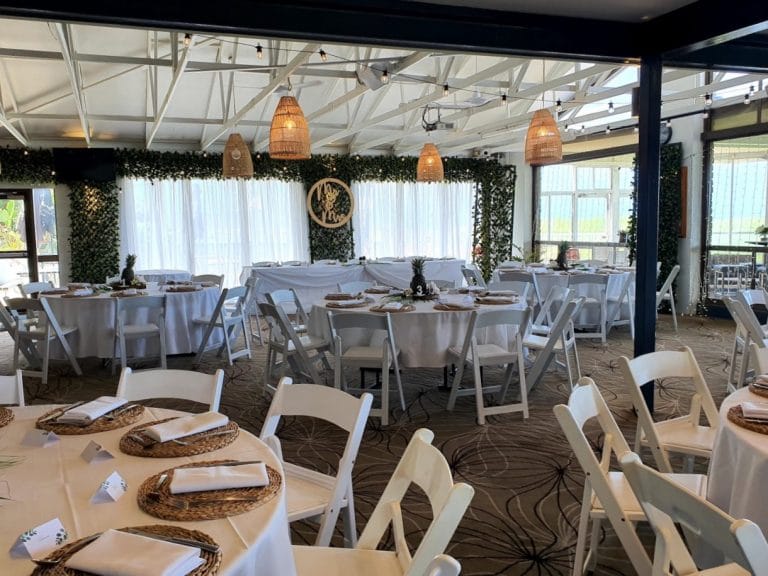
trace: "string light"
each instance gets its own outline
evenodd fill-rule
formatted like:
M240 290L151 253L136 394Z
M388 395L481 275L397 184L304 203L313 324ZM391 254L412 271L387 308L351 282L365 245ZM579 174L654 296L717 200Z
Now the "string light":
M188 47L190 45L191 41L191 35L188 33L187 32L184 36L183 43L185 47Z
M586 129L585 125L582 125L580 131L582 134L586 133Z
M261 45L257 43L256 52L257 57L259 60L263 59L263 49Z
M319 52L320 57L323 62L326 62L327 60L327 53L322 49L320 49Z
M569 126L570 125L566 124L564 126L564 131L568 132L567 131L569 130Z
M608 103L608 113L612 114L613 112L614 114L614 105L612 101Z
M563 110L562 104L561 100L558 99L556 102L556 108L555 108L557 113L561 113Z
M24 156L28 156L29 155L29 151L26 149L24 149L23 154Z
M709 113L710 112L706 111L702 113L702 118L704 119L708 119L709 117Z
M449 86L448 84L444 84L443 89L443 94L444 96L448 96L449 94Z
M744 95L744 99L743 103L746 105L749 105L750 103L750 94L748 93Z
M389 77L387 69L384 69L382 74L381 79L382 83L387 84L389 81Z
M666 125L666 127L671 127L671 119L667 119L665 123Z
M710 93L706 93L708 94L705 94L704 101L705 106L711 106L713 101L712 96Z
M507 96L506 94L502 94L501 96L501 100L502 104L506 104L507 102Z
M634 126L633 128L633 132L636 133L640 132L639 131L639 127L638 126Z
M609 134L611 133L611 129L610 126L606 126L605 130L605 134Z

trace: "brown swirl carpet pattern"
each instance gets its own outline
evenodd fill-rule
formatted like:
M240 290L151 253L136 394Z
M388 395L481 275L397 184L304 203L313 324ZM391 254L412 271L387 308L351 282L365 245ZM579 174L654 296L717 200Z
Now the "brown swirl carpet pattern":
M382 429L378 419L370 419L353 475L358 528L362 530L413 431L424 426L435 431L435 441L450 462L456 478L472 485L477 492L447 551L461 562L465 576L514 575L553 575L570 573L584 477L553 415L552 406L567 401L569 391L562 372L549 371L529 395L530 417L523 421L521 413L490 417L486 426L476 426L473 397L460 398L453 413L445 410L448 392L439 388L443 373L438 370L418 370L405 372L406 411L396 408L391 425ZM682 320L679 334L674 333L668 316L659 317L656 349L675 349L688 344L694 351L718 404L724 396L734 324L730 321L689 318ZM222 366L226 373L221 409L245 429L258 434L269 403L261 388L266 349L256 346L253 360L239 360L231 368L213 352L208 353L200 371L210 372ZM583 375L591 376L600 387L617 421L632 445L636 420L618 370L617 357L632 354L632 342L625 328L612 331L607 347L594 340L578 340ZM83 362L85 377L77 377L66 365L54 365L47 385L32 377L25 380L27 403L62 403L116 392L117 379L103 362L92 358ZM326 471L335 470L345 434L333 427L301 417L284 420L280 432L286 459ZM604 529L596 574L621 575L634 573L609 525ZM682 413L687 407L684 399L690 392L687 383L666 380L658 387L657 414L661 419ZM408 538L415 545L432 516L430 508L416 493L405 501ZM308 522L293 525L295 543L313 543L314 527ZM11 349L7 335L2 335L3 373L10 373ZM191 369L192 356L169 358L169 368ZM184 408L178 401L159 401L160 405ZM596 447L601 440L593 433ZM646 528L646 541L653 539ZM334 542L340 543L340 529Z

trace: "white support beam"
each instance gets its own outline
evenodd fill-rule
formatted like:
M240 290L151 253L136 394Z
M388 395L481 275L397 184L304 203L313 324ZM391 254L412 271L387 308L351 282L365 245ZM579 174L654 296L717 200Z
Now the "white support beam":
M233 127L253 108L271 94L298 68L307 61L310 56L317 50L319 44L306 44L290 62L275 75L268 85L264 88L244 106L229 120L214 131L214 135L210 137L203 143L202 150L206 149L228 130Z
M150 148L155 137L167 112L174 94L189 61L195 42L195 37L193 34L191 39L185 47L176 67L172 78L158 113L155 114L154 123L146 142L146 149Z
M313 143L313 147L320 147L360 131L371 126L397 117L444 97L442 86L437 88L425 96L409 103L401 105L390 111L373 118L369 118L354 126L337 134L322 139ZM453 88L457 90L464 89L483 79L489 78L506 71L512 66L516 64L515 60L504 59L484 70L459 81Z
M18 112L19 109L14 89L9 76L5 60L0 60L0 66L2 69L2 76L7 86L7 90L5 93L9 98L13 112ZM18 123L20 133L28 140L29 137L26 130L23 120L19 120Z
M79 67L73 60L74 49L71 34L71 29L69 24L55 23L54 28L60 47L72 91L72 95L74 99L84 137L86 144L90 146L90 129L87 117L87 110L84 95L82 89L82 85Z

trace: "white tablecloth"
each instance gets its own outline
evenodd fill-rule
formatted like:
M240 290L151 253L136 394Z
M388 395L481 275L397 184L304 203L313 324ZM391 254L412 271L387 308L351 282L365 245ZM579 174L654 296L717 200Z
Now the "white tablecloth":
M746 388L741 388L726 398L720 408L721 427L716 438L708 472L708 490L707 499L736 518L747 518L757 523L768 537L768 501L765 497L765 488L768 484L768 436L742 428L726 419L729 408L745 400L768 403L768 399L753 394Z
M159 269L154 269L152 270L143 270L135 272L137 276L142 276L146 282L155 282L164 283L169 281L173 281L177 282L182 281L189 281L191 278L191 273L183 270Z
M244 267L240 278L242 285L253 271L262 279L257 295L258 301L265 301L264 294L280 289L294 288L304 307L308 309L315 302L323 298L327 293L336 292L338 284L359 281L370 281L402 289L409 287L412 276L411 262L405 262L369 262L364 265L355 262L347 265L337 264L315 264L304 266L260 267L256 268L249 266ZM456 282L460 287L462 279L461 268L464 260L430 260L425 263L425 279L430 280L447 280Z
M471 311L442 311L434 309L435 301L415 302L415 310L410 312L390 313L396 344L400 352L400 366L404 368L423 367L431 368L444 367L449 363L448 348L454 346L460 349L463 345L470 319ZM367 307L347 309L327 308L325 300L317 302L313 307L308 328L310 334L329 338L330 332L327 316L329 310L336 312L368 312ZM494 343L504 347L508 346L510 338L514 337L516 330L502 327L493 327L485 330L478 340L482 343ZM503 308L522 308L522 303L508 306L483 305L476 309L480 314L488 310ZM345 339L345 345L350 343Z
M157 524L174 524L204 532L213 538L222 548L222 563L218 573L223 576L249 576L256 574L291 576L295 574L285 503L284 485L278 496L247 513L219 520L205 521L171 522L153 517L140 510L136 501L137 489L146 478L165 469L190 462L229 458L247 460L260 459L282 473L282 468L275 456L258 438L242 430L234 443L217 451L188 458L144 458L125 455L118 450L119 440L127 428L97 434L78 436L62 436L60 443L44 448L19 445L26 432L34 428L35 419L51 406L34 406L14 409L17 418L5 428L0 428L0 454L15 454L25 459L19 464L3 471L0 480L8 485L12 501L2 501L0 532L0 573L4 576L27 576L35 568L29 559L11 557L8 551L21 532L58 517L69 533L69 542L111 528ZM128 492L116 502L92 504L90 498L104 479L115 470L127 481ZM92 439L114 454L115 459L86 463L79 454ZM179 412L153 408L145 410L144 422L168 417Z
M61 326L78 326L78 331L67 337L76 357L112 358L115 322L115 298L106 293L97 296L78 298L62 298L58 296L46 296L47 301ZM150 295L166 294L166 352L170 355L196 352L205 331L205 326L191 323L194 318L209 316L213 311L220 295L219 287L212 287L193 292L174 292L148 291ZM128 343L129 356L155 355L160 351L156 338L148 342L143 340ZM144 312L128 317L128 323L139 323L146 320L148 315ZM211 336L210 345L222 341L221 330L215 330ZM58 344L50 349L53 357L64 358L61 348Z

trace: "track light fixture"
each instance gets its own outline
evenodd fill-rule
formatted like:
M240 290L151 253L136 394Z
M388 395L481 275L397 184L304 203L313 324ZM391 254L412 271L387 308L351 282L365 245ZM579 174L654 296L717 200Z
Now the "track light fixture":
M327 53L322 49L320 49L319 52L320 57L323 62L326 62L327 60Z
M613 102L611 100L608 105L608 111L610 114L614 113L615 110Z
M561 113L563 110L561 99L560 101L559 98L556 102L556 107L555 109L557 113Z
M381 79L382 83L387 84L389 81L389 77L387 69L384 69L382 75L381 74Z
M185 33L183 41L184 46L187 47L190 45L192 37L191 38L191 34L187 33Z
M707 93L706 95L705 93L704 102L705 106L711 106L713 101L711 93Z
M256 52L257 57L259 60L263 59L263 49L261 45L257 43Z
M444 96L448 96L449 94L449 86L448 84L444 84L443 89L443 94Z

